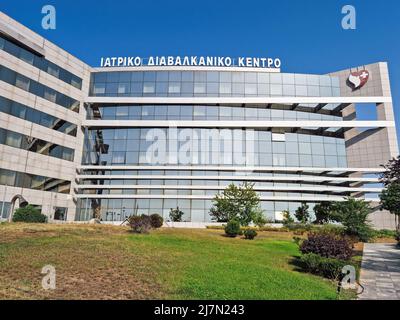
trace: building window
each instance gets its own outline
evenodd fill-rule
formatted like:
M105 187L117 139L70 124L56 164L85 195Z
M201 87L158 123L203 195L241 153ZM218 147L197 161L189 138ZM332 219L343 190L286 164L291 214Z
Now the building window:
M170 82L169 85L168 89L168 93L179 94L180 92L181 86L180 88L180 83L178 82Z
M11 204L10 202L6 202L0 201L0 220L3 219L8 219L10 210L11 208Z
M155 91L155 83L151 82L144 82L143 89L143 93L147 94L152 93L156 92Z
M44 93L44 99L45 99L54 103L56 103L57 96L56 91L49 88L45 88Z
M55 209L54 216L54 220L62 221L66 221L67 217L67 213L68 209L64 207L56 207Z
M205 94L206 92L206 83L194 83L194 94Z
M33 53L23 48L0 36L0 49L5 51L8 53L37 68L44 71L57 78L81 90L82 80L68 71L64 69L49 61L42 57L34 55Z
M47 70L47 74L48 72L49 74L54 76L55 77L59 78L60 72L60 71L59 67L54 64L50 62L48 62Z
M15 86L19 88L26 91L29 91L30 82L29 79L19 74L16 75L16 79Z
M272 133L272 141L286 141L286 137L285 134L277 133Z
M105 94L106 88L106 84L104 83L96 83L95 82L93 91L95 95Z

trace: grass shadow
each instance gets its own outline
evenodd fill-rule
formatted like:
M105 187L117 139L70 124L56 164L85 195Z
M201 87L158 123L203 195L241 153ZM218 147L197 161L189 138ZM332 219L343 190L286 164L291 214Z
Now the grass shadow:
M291 258L289 260L289 264L293 266L294 268L293 270L297 272L304 273L309 273L305 271L305 267L304 263L301 262L300 257L301 256L291 256Z

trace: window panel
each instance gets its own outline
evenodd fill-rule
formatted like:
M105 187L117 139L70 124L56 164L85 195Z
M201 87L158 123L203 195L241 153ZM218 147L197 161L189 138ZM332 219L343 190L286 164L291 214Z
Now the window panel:
M21 75L18 74L17 73L16 78L15 86L23 90L28 91L29 91L30 82L29 79Z
M176 94L180 93L181 89L180 84L180 82L171 82L169 83L168 92L170 93L174 93Z
M155 91L155 83L151 82L144 82L143 87L143 93L154 93Z
M194 94L205 94L206 92L206 83L201 83L195 82L194 85Z

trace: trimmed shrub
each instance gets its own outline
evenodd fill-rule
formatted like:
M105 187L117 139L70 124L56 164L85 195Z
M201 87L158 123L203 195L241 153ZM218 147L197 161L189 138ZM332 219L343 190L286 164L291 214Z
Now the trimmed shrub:
M396 232L395 230L382 229L380 230L374 230L373 232L373 236L376 238L396 238L397 233Z
M285 227L290 231L297 235L301 235L312 230L312 225L308 224L296 223L292 223L290 224L286 224Z
M323 257L330 258L334 258L343 260L347 260L351 258L352 254L352 249L348 241L344 239L330 234L318 233L309 233L307 239L303 241L300 247L301 252L304 254L312 253L317 254Z
M233 237L233 238L240 234L241 234L241 227L239 221L232 219L234 220L230 220L225 227L225 234L229 237Z
M206 225L206 229L215 230L224 230L224 226L222 225Z
M349 262L343 260L331 258L326 258L314 253L309 253L301 256L300 260L304 267L305 271L315 274L323 276L327 278L336 280L340 278L342 274L342 270L344 266L349 265Z
M245 239L249 240L253 240L257 235L257 234L256 230L252 229L246 229L244 232Z
M254 230L262 232L262 231L281 232L289 232L288 228L282 227L264 226L262 227L257 227L253 228ZM206 229L215 230L224 230L225 226L221 225L208 225L207 224ZM249 227L241 227L241 230L249 229Z
M184 214L185 213L178 208L180 207L178 207L175 209L171 208L170 211L169 215L172 222L182 222L182 218Z
M289 230L285 227L277 227L269 226L265 226L258 229L259 231L263 231L280 232L289 232Z
M131 228L134 233L148 233L151 228L151 220L149 216L142 214L144 215L138 216L130 216L128 220L128 222Z
M354 233L350 232L346 232L349 236L354 238L359 241L364 242L369 242L374 236L374 231L370 226L366 225L364 226L362 226L358 227L356 232Z
M36 223L46 223L47 221L47 216L41 213L40 210L31 205L27 205L26 207L22 208L18 208L15 212L12 218L13 222L17 222Z
M340 225L328 224L324 224L326 225L317 225L313 226L312 231L315 233L320 233L329 234L337 236L343 236L345 233L344 227Z
M305 271L318 274L319 270L319 265L322 258L322 257L316 254L312 253L308 253L301 256L300 259L302 265Z
M157 228L161 228L163 224L163 217L162 217L158 214L151 214L150 217L150 221L151 227L157 229Z

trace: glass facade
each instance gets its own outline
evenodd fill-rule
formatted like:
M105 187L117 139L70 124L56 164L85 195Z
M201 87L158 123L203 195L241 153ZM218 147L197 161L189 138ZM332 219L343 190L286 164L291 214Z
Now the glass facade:
M345 143L343 138L291 133L282 134L278 141L270 131L256 131L249 133L241 129L212 129L200 128L192 129L188 128L180 129L171 138L171 131L167 128L114 128L116 129L87 130L82 163L88 165L92 164L113 165L146 165L185 164L194 165L201 164L205 165L266 166L311 167L327 168L332 167L346 167L346 156ZM158 134L157 143L164 144L165 153L160 155L150 150L155 145L154 132ZM181 154L183 147L187 145L189 140L191 144L190 155ZM206 146L202 145L202 137L216 137ZM251 151L251 158L245 155Z
M24 48L14 43L10 40L0 35L0 49L5 51L10 54L16 57L57 78L64 82L69 84L78 89L81 89L82 85L82 79L76 76L70 72L66 70L51 62L43 57L39 56Z
M74 161L74 150L70 148L51 143L43 140L34 138L20 133L0 128L0 143L8 146L17 148L53 157L69 161Z
M23 188L28 188L36 190L63 193L69 194L71 182L69 181L62 180L49 177L34 175L22 172L14 171L0 168L0 185Z
M316 201L310 199L331 199L351 195L346 189L350 185L345 181L325 181L321 176L327 168L336 168L338 178L346 171L347 163L344 131L339 128L277 128L273 127L253 129L246 128L245 121L304 121L342 121L340 104L249 104L244 100L242 104L134 104L122 103L92 104L87 107L87 119L99 121L94 128L86 128L82 164L94 166L83 170L79 182L79 197L76 220L87 220L92 218L95 211L99 210L104 221L120 221L133 214L160 213L168 221L170 209L178 206L184 213L183 221L210 222L211 199L230 183L239 184L250 180L262 199L261 206L268 218L274 219L276 213L285 210L294 211L306 198L311 210ZM238 71L202 71L200 67L198 71L111 71L91 73L90 95L100 97L314 97L327 97L340 96L339 79L326 75L315 75ZM243 121L243 128L211 126L171 128L174 124L159 127L146 125L141 121L177 121ZM320 171L288 171L284 168L320 168ZM115 127L101 127L103 121L116 120ZM249 172L239 171L250 167L255 169ZM106 166L97 170L95 166Z
M77 126L69 122L58 118L51 115L29 107L20 103L11 100L4 97L0 96L0 112L17 117L24 120L58 131L72 136L76 136L77 130Z
M313 112L316 106L302 106L302 112L291 110L286 110L287 106L283 105L274 105L274 109L267 106L250 107L252 106L235 106L223 105L219 106L203 105L118 105L96 106L92 108L88 108L87 118L97 120L205 120L240 121L247 120L251 121L258 120L264 120L268 121L273 120L279 121L286 120L337 121L342 121L342 117L332 114L331 110L339 106L335 104L327 104L325 107L317 112ZM300 107L295 108L300 110Z
M130 96L144 97L148 96L169 97L246 97L269 96L340 96L339 79L326 75L315 75L280 73L225 71L141 71L126 72L98 72L92 73L90 88L90 96L113 96L117 97Z
M14 71L0 64L0 80L1 80L11 85L33 94L70 110L77 112L79 112L79 101L76 100L53 89L38 82Z
M104 221L122 221L131 215L142 214L148 214L157 213L163 216L167 222L169 219L169 212L171 208L179 207L184 213L182 218L182 222L212 222L209 211L212 205L212 200L172 199L107 199L95 200L82 198L78 202L76 220L90 220L93 216L94 211L93 207L100 206L101 210L101 219ZM293 213L301 204L301 202L273 201L261 201L260 203L265 216L273 220L276 212L280 213L286 209ZM308 202L311 212L315 203Z

